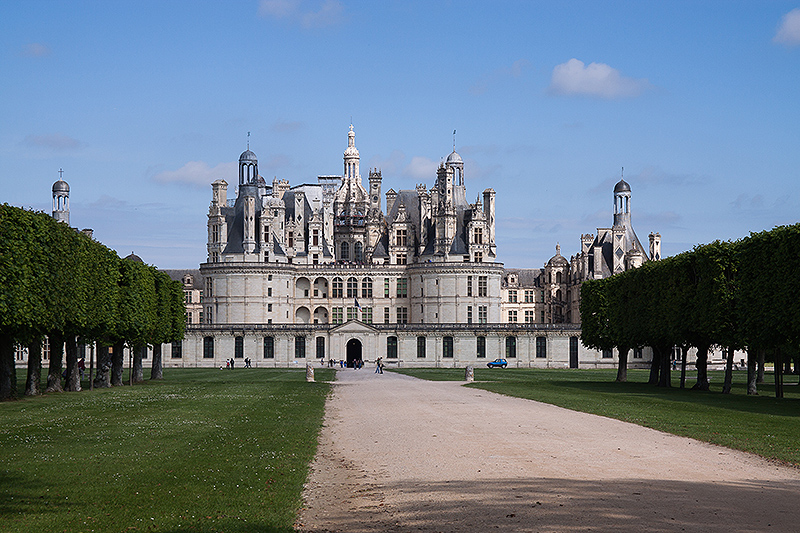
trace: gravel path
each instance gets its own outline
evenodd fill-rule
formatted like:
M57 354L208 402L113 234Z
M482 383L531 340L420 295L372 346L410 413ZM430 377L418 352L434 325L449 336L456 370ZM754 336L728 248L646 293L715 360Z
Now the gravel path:
M429 382L393 373L378 375L368 369L339 371L327 407L320 445L304 495L306 503L296 528L310 532L423 531L441 532L532 531L800 531L800 470L770 463L755 456L671 435L627 423L535 402L462 387L460 382Z

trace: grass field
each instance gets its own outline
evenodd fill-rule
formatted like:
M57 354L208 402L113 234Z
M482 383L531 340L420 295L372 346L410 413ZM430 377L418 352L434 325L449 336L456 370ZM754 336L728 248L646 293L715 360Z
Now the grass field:
M326 397L333 371L316 370L317 383L305 383L305 371L250 369L223 371L215 369L165 370L165 380L118 388L48 395L0 404L0 532L89 532L154 531L185 532L291 532L309 464L314 455Z
M710 372L711 392L701 392L678 388L678 379L673 379L673 388L666 389L647 385L648 372L644 370L629 370L628 383L615 383L616 370L552 370L475 368L475 383L470 386L508 395L536 400L575 410L601 415L708 442L755 453L770 459L800 465L800 389L797 376L785 376L785 399L775 400L773 386L767 383L759 384L759 396L746 396L746 372L735 372L733 394L722 395L723 372ZM397 372L429 380L464 380L464 369L404 369ZM690 372L687 387L693 384L696 375ZM769 381L773 376L768 373L764 380Z

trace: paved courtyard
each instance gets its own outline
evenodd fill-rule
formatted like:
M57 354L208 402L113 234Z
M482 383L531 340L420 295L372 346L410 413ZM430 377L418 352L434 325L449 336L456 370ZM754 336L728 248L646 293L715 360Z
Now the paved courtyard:
M800 470L764 461L758 457L610 419L464 387L458 382L429 382L392 373L376 374L369 368L340 370L328 403L320 446L305 493L306 504L297 527L310 532L422 531L441 532L524 531L798 531L800 527Z

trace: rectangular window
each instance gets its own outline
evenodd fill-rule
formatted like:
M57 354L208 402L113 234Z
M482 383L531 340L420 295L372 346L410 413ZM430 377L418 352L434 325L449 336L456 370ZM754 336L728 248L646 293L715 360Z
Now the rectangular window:
M384 278L384 297L389 299L390 295L390 282L389 278Z
M643 357L643 353L642 348L635 348L633 351L633 358L636 359L642 359Z
M487 306L478 306L478 323L481 324L486 324L487 322Z
M512 337L506 337L506 359L512 358L516 358L516 337L510 336Z
M271 303L269 303L267 307L268 307L267 310L268 312L272 312L273 310L273 304Z
M294 246L294 233L291 231L289 231L288 234L288 248L293 248Z
M343 323L343 313L344 309L341 307L333 307L332 310L332 323L336 324L340 324Z
M386 355L387 359L395 359L398 357L397 346L397 336L389 336L387 339L387 350Z
M372 308L367 307L363 307L361 311L361 321L367 324L372 324L373 322L373 312Z
M397 278L397 298L406 298L408 294L407 292L408 278Z
M213 312L211 307L206 308L206 323L209 324L213 324Z
M343 280L337 277L333 279L332 288L332 298L343 298Z
M240 336L235 336L235 345L234 358L244 358L244 347L243 343L244 339Z
M385 324L389 324L390 322L390 312L389 308L384 308L384 322Z
M517 301L517 290L509 290L508 293L508 301L511 303L516 303Z
M540 336L536 338L536 358L547 358L547 352L546 337Z
M315 229L312 233L312 245L315 246L319 246L319 230Z
M422 336L417 336L417 358L426 358L426 337Z
M524 319L526 324L529 324L534 323L534 311L532 310L525 310L524 313Z
M534 295L532 290L525 290L524 293L524 299L525 303L534 303Z
M203 358L214 358L214 337L208 336L204 337L203 348Z
M268 287L267 291L267 295L268 297L272 297L272 287Z
M212 297L213 295L213 279L209 277L210 278L206 278L206 292L205 296L208 297Z
M470 297L473 296L473 277L468 275L467 280L467 292L466 296Z
M604 349L603 351L602 349L602 358L613 358L613 354L612 350L608 349Z
M396 229L396 242L397 246L401 246L403 247L407 246L407 229Z
M303 359L306 355L306 338L303 336L295 336L295 358L299 359Z
M218 243L220 239L220 226L217 224L212 224L212 243Z
M472 324L473 316L473 307L471 306L467 306L467 322L468 324Z
M518 315L518 314L517 310L509 310L508 313L508 322L511 323L517 323Z
M275 354L274 349L274 337L270 336L265 336L263 342L263 359L270 359L274 358Z
M487 276L478 276L478 297L487 297Z
M398 307L397 310L397 323L400 324L404 324L408 323L408 308L406 307Z
M475 252L473 261L477 263L478 262L482 262L483 255L482 252L478 251L479 252Z
M573 361L577 364L578 360L578 344L579 340L577 336L570 336L570 356L571 366Z
M454 346L453 336L444 336L443 339L443 358L453 358Z
M545 313L546 312L542 311L540 313L540 323L545 323Z
M396 254L396 264L399 265L406 265L407 263L407 254L405 253L400 253Z
M474 243L477 244L483 244L483 235L482 228L478 228L480 227L474 229Z
M357 319L357 308L353 307L348 307L347 310L347 319L348 321Z
M316 337L316 359L325 359L325 337Z
M477 358L486 358L486 338L483 336L478 336L476 339L476 352Z
M173 341L171 345L171 359L178 359L182 358L182 341Z

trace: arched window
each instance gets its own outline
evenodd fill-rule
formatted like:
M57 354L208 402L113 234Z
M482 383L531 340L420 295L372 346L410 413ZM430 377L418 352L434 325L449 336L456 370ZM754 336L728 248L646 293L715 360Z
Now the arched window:
M340 258L342 260L349 260L349 243L347 242L343 242L342 241L340 251L341 249Z
M359 262L363 262L363 246L361 242L355 242L354 247L354 261Z
M373 280L369 277L365 277L362 282L362 298L373 298Z
M556 273L556 283L560 284L561 282L562 284L562 274L560 271Z
M358 282L355 277L350 277L347 281L347 298L353 298L357 297Z

